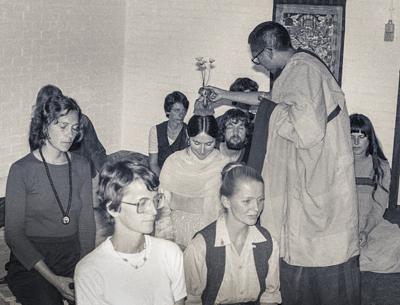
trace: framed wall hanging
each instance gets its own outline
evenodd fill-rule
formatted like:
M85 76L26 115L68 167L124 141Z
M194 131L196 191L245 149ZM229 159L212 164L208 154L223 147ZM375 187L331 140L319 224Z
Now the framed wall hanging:
M346 0L274 0L273 15L273 20L282 24L288 29L292 40L293 47L305 49L313 52L319 56L326 64L341 86L341 82L345 25L345 8Z

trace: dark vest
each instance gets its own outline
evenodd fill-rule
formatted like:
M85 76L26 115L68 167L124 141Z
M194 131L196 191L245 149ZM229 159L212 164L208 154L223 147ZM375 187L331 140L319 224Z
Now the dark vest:
M205 240L206 246L207 283L201 297L203 305L213 305L219 291L225 272L225 258L226 252L224 246L218 247L214 247L216 234L216 221L195 234L201 234ZM272 239L268 231L264 228L256 224L256 227L262 234L266 238L265 242L254 244L253 252L257 274L260 286L260 292L258 296L257 301L244 303L245 304L254 305L258 305L260 298L266 287L265 280L268 273L268 261L272 252Z
M182 128L179 134L171 146L168 141L167 129L168 125L168 121L166 121L157 125L156 126L157 133L158 149L158 164L161 170L164 163L168 156L175 152L183 149L188 146L187 126L184 122Z

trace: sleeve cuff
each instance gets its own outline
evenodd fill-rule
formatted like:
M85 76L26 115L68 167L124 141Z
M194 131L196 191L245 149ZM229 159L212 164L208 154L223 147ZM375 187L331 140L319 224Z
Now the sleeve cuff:
M276 291L272 293L270 293L264 292L260 299L260 303L278 303L278 304L282 303L281 295L280 291Z

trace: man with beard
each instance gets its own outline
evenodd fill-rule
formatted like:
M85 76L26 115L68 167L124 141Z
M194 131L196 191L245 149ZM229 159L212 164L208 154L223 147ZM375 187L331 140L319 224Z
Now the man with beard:
M219 149L221 153L229 158L231 162L240 162L247 163L249 152L250 144L251 124L249 117L246 113L239 109L231 109L223 113L225 114L221 117L220 134L220 140Z

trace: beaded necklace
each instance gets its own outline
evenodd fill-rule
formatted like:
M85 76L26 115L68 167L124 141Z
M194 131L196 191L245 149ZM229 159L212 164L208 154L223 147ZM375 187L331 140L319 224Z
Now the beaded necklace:
M128 259L121 256L119 252L115 250L115 252L121 260L122 260L127 263L136 270L140 268L146 263L147 259L147 250L146 239L144 239L144 256L141 263L139 264L135 264L131 263Z

